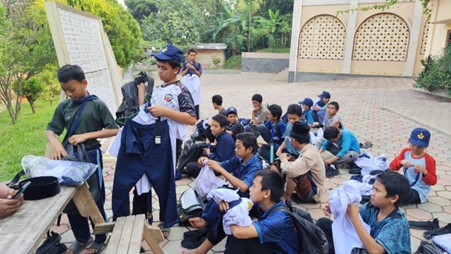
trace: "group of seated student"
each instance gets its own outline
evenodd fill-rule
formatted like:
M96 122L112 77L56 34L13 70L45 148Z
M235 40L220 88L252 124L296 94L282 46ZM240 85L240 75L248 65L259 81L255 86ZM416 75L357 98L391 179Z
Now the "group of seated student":
M288 253L290 254L299 253L300 243L298 240L294 223L290 215L282 210L276 208L277 206L285 206L282 198L284 191L284 185L283 180L279 173L269 170L259 170L255 174L251 185L246 192L246 196L250 197L254 205L249 215L258 219L258 221L254 221L250 226L244 227L236 225L231 225L231 235L228 237L224 253L230 254L241 253L256 253L260 254L273 253ZM222 220L215 221L220 225L213 226L205 221L201 218L193 218L191 225L196 228L208 226L209 231L206 239L198 248L190 250L185 249L180 252L184 254L206 253L227 236L224 232L222 225ZM229 208L229 204L224 201L218 205L213 202L217 207L208 211L216 214L226 212ZM216 218L218 216L211 216Z
M244 197L249 197L249 189L252 185L255 178L256 173L263 169L261 161L256 153L258 147L256 138L253 133L246 132L238 134L236 137L235 150L235 156L230 159L220 163L204 157L199 158L198 162L199 166L203 165L205 160L208 160L208 166L218 174L224 177L229 183L233 189L238 189L239 196ZM191 250L191 253L207 253L213 246L217 244L226 237L222 225L222 220L218 220L219 216L219 206L211 199L206 206L201 216L200 217L189 219L190 225L196 228L209 227L209 232L207 238L197 249Z
M259 220L246 227L231 225L232 234L228 237L225 253L298 253L300 248L291 217L281 210L271 213L272 208L283 205L291 200L299 202L325 203L325 213L327 217L331 214L324 185L325 178L339 174L337 164L353 164L361 153L359 143L355 135L345 128L338 113L340 104L330 100L330 93L324 90L320 97L321 103L310 103L310 99L306 98L298 104L289 105L286 113L287 123L281 120L282 108L275 104L265 107L262 103L262 96L257 94L252 97L254 109L250 123L245 132L236 134L235 157L220 162L208 157L202 157L197 161L199 168L208 158L208 166L218 175L223 176L241 197L249 197L255 203L249 215ZM390 169L379 174L373 186L370 201L359 208L355 204L348 205L346 214L350 218L352 225L364 247L370 253L411 253L410 238L408 222L403 212L398 209L399 205L425 203L431 188L437 181L435 161L425 150L429 146L430 132L422 128L415 128L408 139L409 148L405 148L390 164ZM181 253L206 253L227 236L223 231L222 222L218 216L230 208L226 201L219 204L210 199L201 217L189 219L192 228L209 228L207 239L196 249L182 251ZM269 170L263 168L261 159L268 159L259 154L265 145L258 148L256 130L268 144L277 143L274 154L281 163L274 163ZM331 220L324 218L317 220L317 226L323 230L330 244L330 253L334 253ZM314 145L311 141L311 127L323 128L324 136ZM325 111L321 123L309 123L310 111ZM229 126L237 123L237 109L233 107L226 110ZM369 234L363 227L360 218L371 227ZM404 176L395 172L403 167ZM260 118L268 112L265 120Z
M237 136L237 157L230 160L236 163L224 162L220 164L209 160L209 166L216 172L224 176L234 188L238 188L240 196L249 197L255 203L249 215L258 219L248 226L231 225L232 234L228 236L224 253L299 253L300 245L291 216L282 210L270 211L278 206L284 206L287 199L288 180L285 188L282 176L277 171L262 169L258 159L253 151L256 147L256 139L252 133L242 133ZM366 250L370 253L411 253L409 227L405 215L398 208L408 196L410 184L407 178L392 171L388 170L378 175L373 187L370 201L359 208L354 204L348 205L346 214L350 219L352 226ZM223 202L218 205L211 199L201 217L190 219L191 226L195 228L209 227L207 238L198 248L190 250L185 249L180 253L206 253L227 236L224 232L222 225L222 220L218 219L219 213L223 213L229 209L228 203ZM291 162L282 154L283 161L282 166L289 174L298 175L303 173L293 167L297 163L302 166L313 160L321 169L321 159L315 147L308 143L307 124L295 122L291 134L295 148L305 154L308 159L299 156L298 161ZM330 253L334 253L332 222L329 218L320 218L316 224L324 232L329 243ZM244 175L238 176L254 158L253 167ZM324 208L325 216L330 216L331 211L327 202ZM360 218L371 228L370 233L365 230ZM246 140L252 140L253 145L246 147ZM253 178L251 186L248 182ZM206 158L201 158L200 163Z

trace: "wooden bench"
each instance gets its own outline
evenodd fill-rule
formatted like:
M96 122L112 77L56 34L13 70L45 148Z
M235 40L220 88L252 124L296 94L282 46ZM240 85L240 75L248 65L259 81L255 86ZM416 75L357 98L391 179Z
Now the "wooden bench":
M91 217L95 224L95 229L98 227L105 227L105 223L89 191L86 183L78 187L73 187L61 186L61 192L57 195L48 198L37 200L26 200L14 215L0 220L0 253L30 254L35 253L35 251L41 243L47 232L54 223L69 201L72 199L82 215Z
M140 215L123 217L119 217L114 224L114 228L105 253L135 254L140 253L140 251L143 238L151 249L153 254L163 254L164 252L159 245L159 242L162 242L164 238L159 228L151 228L147 223L143 214Z

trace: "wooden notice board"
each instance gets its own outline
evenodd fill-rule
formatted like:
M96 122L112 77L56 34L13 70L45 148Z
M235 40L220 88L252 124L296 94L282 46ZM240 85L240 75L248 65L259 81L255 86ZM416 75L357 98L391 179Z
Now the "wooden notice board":
M101 18L59 3L51 2L46 2L45 6L48 20L60 67L66 64L75 64L81 66L86 75L88 82L88 91L92 94L97 95L101 100L105 102L113 116L122 100L121 89L122 81L119 74L116 61L110 44L107 36L103 29Z

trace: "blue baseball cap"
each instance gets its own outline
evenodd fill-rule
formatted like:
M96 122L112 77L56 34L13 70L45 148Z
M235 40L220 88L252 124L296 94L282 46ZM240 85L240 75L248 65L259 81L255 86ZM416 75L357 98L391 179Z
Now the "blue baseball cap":
M311 107L313 106L313 102L312 99L308 98L304 98L304 100L299 102L299 104L304 105Z
M322 99L323 98L331 98L331 96L329 92L325 91L323 91L322 94L318 95L318 97Z
M415 146L424 147L424 148L428 147L431 134L430 133L427 129L421 128L415 128L411 133L409 142L413 145Z
M236 114L237 116L237 109L234 107L229 107L226 112L227 116L228 115L232 113Z
M171 44L168 44L161 49L159 53L152 54L150 55L154 57L158 60L166 61L173 60L177 61L178 63L182 62L183 58L184 58L184 54L180 49L176 47Z

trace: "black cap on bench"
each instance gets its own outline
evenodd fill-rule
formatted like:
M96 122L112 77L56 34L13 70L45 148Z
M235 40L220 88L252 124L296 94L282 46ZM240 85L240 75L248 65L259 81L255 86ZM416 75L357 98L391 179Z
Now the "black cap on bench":
M52 176L43 176L41 177L37 177L29 178L24 180L19 183L19 187L21 187L28 182L31 182L30 186L25 190L24 195L24 200L36 200L43 199L54 196L60 192L60 188L59 183L57 178Z

